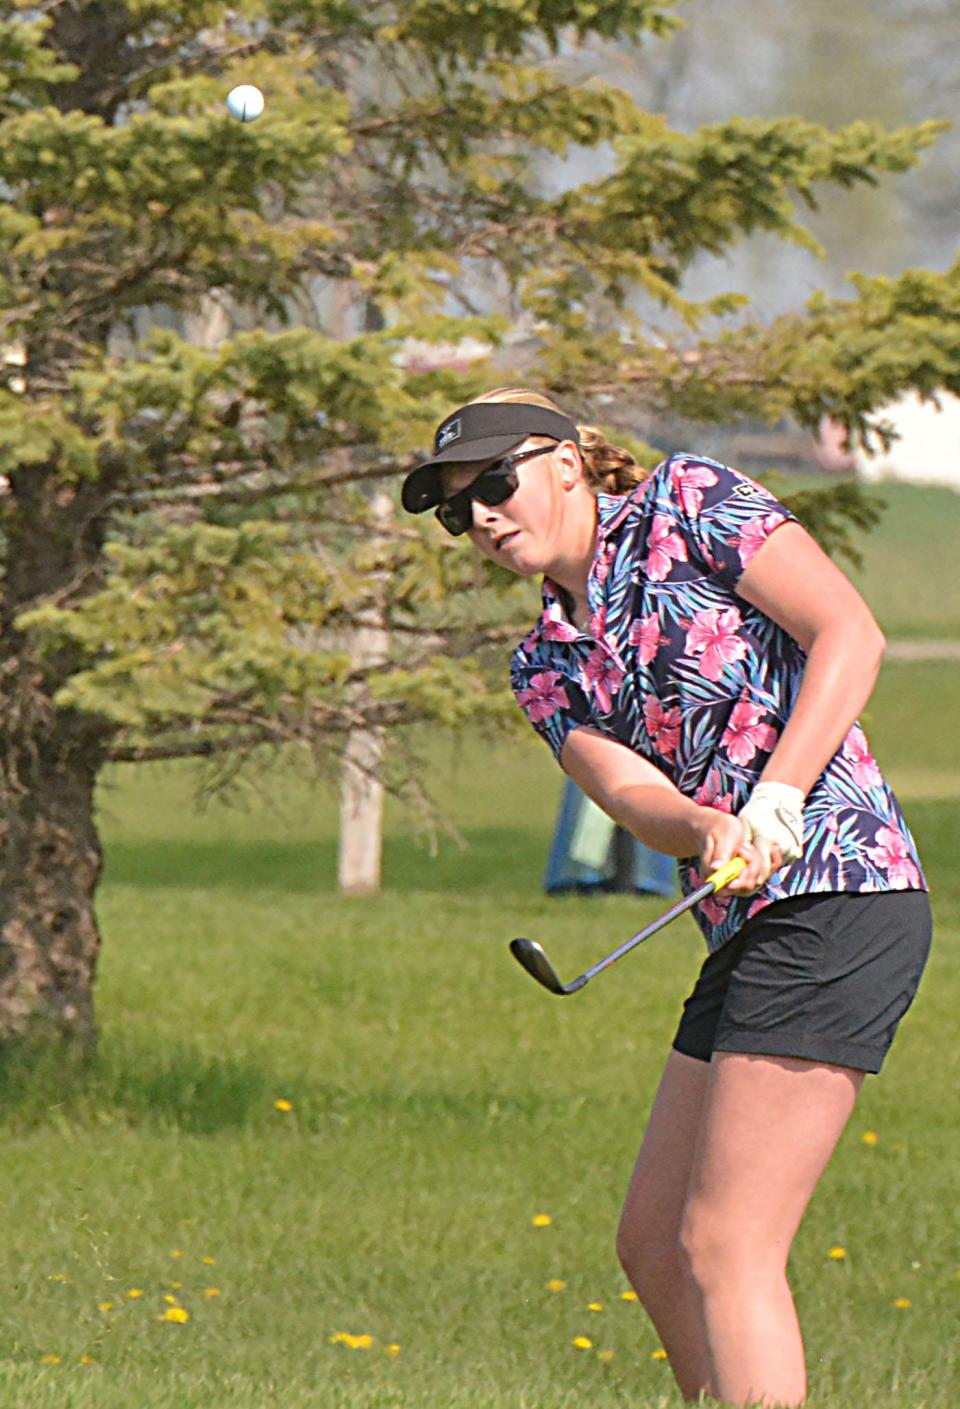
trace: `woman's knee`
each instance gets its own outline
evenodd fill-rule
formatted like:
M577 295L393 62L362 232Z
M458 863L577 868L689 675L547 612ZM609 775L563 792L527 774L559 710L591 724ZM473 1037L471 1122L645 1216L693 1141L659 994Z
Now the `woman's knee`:
M763 1270L774 1271L785 1266L789 1247L779 1248L767 1239L759 1241L753 1236L749 1220L738 1221L706 1202L689 1200L680 1223L677 1240L678 1258L685 1274L691 1278L701 1290L735 1283L742 1272L747 1278L755 1276Z
M618 1229L615 1249L619 1262L631 1285L645 1304L651 1298L660 1296L673 1285L682 1271L677 1238L672 1233L645 1225L637 1225L636 1221L623 1218Z

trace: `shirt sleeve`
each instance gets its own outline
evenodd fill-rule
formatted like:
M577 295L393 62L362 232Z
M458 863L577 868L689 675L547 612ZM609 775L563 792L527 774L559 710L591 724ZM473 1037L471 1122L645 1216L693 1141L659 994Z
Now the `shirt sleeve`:
M658 512L664 510L666 552L671 551L666 536L671 528L681 534L690 557L701 562L727 587L734 590L745 568L769 536L786 521L798 522L795 515L760 483L734 469L707 458L675 454L654 472L662 479L656 499Z
M536 731L549 746L558 762L563 745L569 733L581 725L594 723L588 699L576 676L574 662L568 668L566 663L554 661L547 665L537 663L521 648L515 652L511 664L511 684L517 701Z

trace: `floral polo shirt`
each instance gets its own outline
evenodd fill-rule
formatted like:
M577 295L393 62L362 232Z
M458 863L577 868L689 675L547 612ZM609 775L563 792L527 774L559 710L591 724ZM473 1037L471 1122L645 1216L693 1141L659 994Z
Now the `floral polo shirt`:
M735 813L745 804L794 706L806 661L805 652L783 628L735 593L740 574L767 538L794 515L759 483L711 459L678 453L661 464L628 496L599 495L596 551L588 578L589 630L581 633L566 616L560 587L544 578L542 616L512 657L511 680L519 705L558 758L568 732L587 723L643 755L696 803ZM864 892L926 888L916 848L896 800L872 756L861 726L855 723L809 793L804 810L804 855L783 867L754 895L736 896L724 891L701 902L694 912L712 952L731 938L752 915L775 900L810 892ZM697 856L679 860L681 887L688 894L702 882Z

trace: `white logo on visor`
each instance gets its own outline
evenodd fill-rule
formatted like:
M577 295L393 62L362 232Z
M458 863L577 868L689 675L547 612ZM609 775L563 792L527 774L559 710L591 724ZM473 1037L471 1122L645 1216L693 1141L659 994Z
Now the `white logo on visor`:
M436 452L442 451L450 442L459 438L462 432L461 421L457 418L450 422L437 433Z

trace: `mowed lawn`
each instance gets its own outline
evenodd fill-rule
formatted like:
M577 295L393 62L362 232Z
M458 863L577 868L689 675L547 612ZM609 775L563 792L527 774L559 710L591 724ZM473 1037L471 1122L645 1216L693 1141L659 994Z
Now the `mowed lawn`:
M956 546L960 539L960 494L945 487L885 483L870 487L871 496L883 500L886 506L881 520L868 535L856 538L863 559L860 569L843 566L872 607L885 632L891 637L960 638L960 575L956 570Z
M0 1311L0 1404L42 1409L390 1409L577 1409L681 1404L651 1328L627 1290L613 1251L618 1208L681 1003L702 957L700 936L686 917L571 1000L555 1000L519 971L505 948L516 933L541 938L570 977L655 914L662 902L623 897L546 899L541 882L561 781L547 750L533 736L492 748L475 738L427 749L437 794L464 833L468 850L444 840L435 859L397 809L389 808L384 893L369 900L336 894L336 807L288 772L260 782L238 809L193 811L189 769L114 770L99 794L107 863L100 903L104 944L98 999L103 1043L91 1075L5 1078L0 1182L6 1291ZM808 1344L813 1406L956 1409L960 1275L956 1201L960 904L955 845L960 808L960 665L889 663L863 722L918 835L935 898L938 938L924 985L881 1077L871 1079L799 1235L791 1270Z

